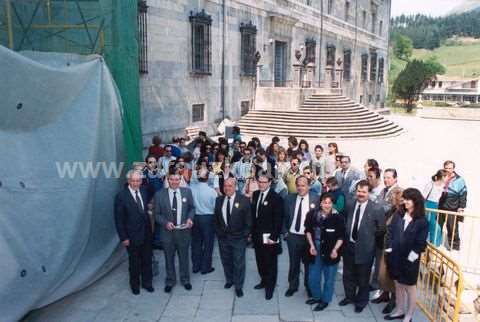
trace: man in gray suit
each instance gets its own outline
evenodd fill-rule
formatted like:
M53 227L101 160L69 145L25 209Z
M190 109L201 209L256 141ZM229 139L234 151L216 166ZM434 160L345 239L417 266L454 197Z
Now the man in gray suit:
M348 199L352 196L350 189L354 183L362 179L362 174L356 169L351 166L351 160L349 156L342 156L340 160L341 164L341 168L336 171L335 176L337 180L340 189Z
M180 175L172 172L168 177L169 188L162 189L155 194L155 202L154 206L155 212L155 220L162 228L162 242L165 256L166 272L165 292L169 293L172 289L176 282L175 259L175 252L178 252L179 257L180 279L186 290L191 290L189 264L189 247L191 239L191 229L195 212L193 198L190 189L184 188L179 188L180 182Z
M346 212L347 216L346 231L346 245L343 257L343 280L345 293L345 297L338 305L343 306L353 303L355 306L355 312L360 313L368 303L369 297L369 284L373 260L375 255L376 246L378 238L383 238L385 231L385 218L383 209L373 202L369 200L369 185L367 180L362 180L357 183L356 190L356 199L351 203L347 205Z
M236 192L236 181L233 177L224 180L224 191L225 195L217 197L215 205L215 214L214 218L215 228L217 234L220 254L226 280L225 289L231 288L234 284L237 297L243 297L243 286L245 278L245 255L248 237L251 232L252 221L251 214L250 202L248 198Z
M288 298L298 291L299 285L300 264L303 260L304 266L304 284L308 294L310 293L308 286L308 272L307 255L308 243L305 237L304 224L307 213L312 209L318 208L319 202L319 195L309 191L309 186L308 179L303 175L296 178L296 187L297 193L288 195L285 199L284 204L284 234L285 232L289 255L289 271L288 275L289 287L285 294Z

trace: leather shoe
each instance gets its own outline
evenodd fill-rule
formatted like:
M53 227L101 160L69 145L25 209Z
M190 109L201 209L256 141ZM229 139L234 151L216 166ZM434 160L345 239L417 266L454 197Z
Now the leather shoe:
M339 306L345 306L352 303L352 301L350 299L346 298L342 299L339 303L338 302Z
M244 294L242 289L236 289L235 292L237 297L243 297Z
M154 288L151 286L149 287L141 287L147 291L147 292L152 293L154 292Z
M211 273L216 270L214 269L216 268L211 267L213 268L210 268L210 269L206 271L202 271L201 274L204 275Z
M312 310L315 311L321 311L325 309L328 305L328 303L322 302L321 302Z
M382 311L382 314L390 314L392 312L396 305L395 306L395 302L389 302Z
M393 316L389 314L385 316L384 317L385 320L389 320L404 319L405 315L404 314L400 315Z
M364 307L356 306L355 307L355 311L354 309L355 313L361 313L363 311Z
M309 299L305 302L307 305L311 305L320 303L323 301L316 299L311 298Z
M285 294L286 297L291 297L296 291L297 293L297 290L289 289L288 289Z
M201 272L200 271L200 269L193 269L192 272L194 274Z
M172 289L172 286L165 286L164 291L166 293L170 293Z
M390 300L387 292L383 292L380 296L375 299L374 299L370 302L374 304L379 304L383 302L389 302L389 300Z
M273 296L273 292L275 291L271 290L266 290L265 297L266 300L271 300Z
M189 283L188 283L184 285L184 288L187 290L191 290L192 289L192 285Z
M257 290L265 288L264 284L262 283L260 283L256 285L255 284L254 289L256 289Z
M233 285L233 283L226 283L224 286L225 289L230 289Z
M140 294L140 290L135 288L131 288L132 293L135 295L139 295Z

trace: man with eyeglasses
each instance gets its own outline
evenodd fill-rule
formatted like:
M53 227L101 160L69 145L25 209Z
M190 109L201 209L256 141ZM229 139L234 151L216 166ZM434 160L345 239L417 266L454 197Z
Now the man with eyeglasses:
M456 212L463 213L467 202L467 189L465 181L461 176L456 173L455 168L455 163L449 160L444 162L444 170L447 171L447 180L441 197L439 203L439 209ZM459 222L463 222L463 216L459 216L456 218L452 215L441 214L439 217L439 224L441 228L446 220L448 242L447 247L448 249L452 248L455 250L460 250Z
M171 145L167 145L164 149L164 154L158 161L160 168L162 178L163 177L167 176L168 174L173 161L177 160L175 159L177 158L172 155L172 147Z
M287 190L289 194L292 194L297 192L296 187L296 179L301 175L300 166L299 168L300 162L300 160L296 158L292 158L290 162L290 167L288 171L284 174L283 180L286 186L287 186Z
M309 185L309 191L314 193L319 196L321 196L320 195L322 191L322 186L320 182L316 179L310 166L306 166L303 170L303 175L308 179Z
M281 232L283 219L283 202L281 197L271 189L272 176L266 172L260 172L257 181L259 189L253 193L251 210L252 218L252 239L254 247L257 266L261 281L253 288L258 289L265 289L265 297L268 301L272 298L277 278L277 258L279 251L279 237Z
M351 185L363 178L362 177L362 174L356 169L351 166L351 160L349 156L343 155L340 160L340 169L336 170L335 177L339 185L340 190L344 193L345 196L349 197L353 197L350 192Z
M246 179L250 176L252 164L251 156L252 158L252 153L250 149L245 149L243 152L243 157L238 161L234 163L232 168L232 172L237 181L237 192L242 192L246 181Z

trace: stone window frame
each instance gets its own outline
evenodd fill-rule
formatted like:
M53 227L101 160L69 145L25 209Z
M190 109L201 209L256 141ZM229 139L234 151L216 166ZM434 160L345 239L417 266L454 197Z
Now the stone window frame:
M316 40L312 37L305 39L305 57L304 64L312 63L315 64L316 60Z
M336 46L333 44L327 44L326 48L327 52L326 57L326 66L335 66L336 56Z
M334 0L327 0L327 12L330 16L331 15L333 14Z
M380 83L380 84L384 82L384 77L385 61L384 57L380 57L378 60L378 83Z
M367 81L368 75L368 54L365 53L361 55L361 81Z
M198 123L205 122L206 117L205 116L206 112L206 108L204 103L195 103L197 104L192 104L191 115L191 123ZM201 113L195 111L195 108L201 108ZM201 116L201 120L200 118Z
M147 74L148 72L148 27L147 21L148 13L147 15L148 8L146 0L138 0L137 15L138 40L139 62L139 72L142 74Z
M371 52L370 55L370 81L375 82L377 79L377 72L378 56L376 52Z
M351 4L350 0L346 0L345 3L344 21L345 20L347 23L349 20L350 14Z
M249 100L241 100L240 103L240 115L241 117L247 114L250 110L251 101Z
M241 76L256 76L256 61L255 57L256 49L256 40L257 30L256 26L252 24L252 20L248 23L240 23L241 47Z
M211 28L212 20L211 16L206 13L204 9L203 9L195 15L191 10L189 19L191 24L191 35L192 39L191 44L192 54L192 73L199 75L211 75L211 37Z
M350 49L344 49L343 54L343 79L346 81L350 81L351 79L351 68L352 50Z

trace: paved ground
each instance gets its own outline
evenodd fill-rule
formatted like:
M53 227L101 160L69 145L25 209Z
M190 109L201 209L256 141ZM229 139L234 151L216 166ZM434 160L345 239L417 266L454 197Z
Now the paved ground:
M258 280L253 249L248 248L247 253L247 274L243 298L235 298L233 289L227 290L223 289L224 281L223 271L216 249L214 256L215 272L205 276L198 274L192 275L193 291L187 291L181 286L177 285L170 295L163 292L164 278L163 253L156 250L157 257L160 261L160 274L154 278L155 293L142 292L139 296L133 296L128 287L127 263L123 264L105 277L88 288L31 314L22 322L151 322L155 321L164 322L290 322L316 321L333 322L354 321L358 322L383 321L381 311L383 305L370 304L361 314L354 313L352 305L340 308L337 303L344 297L340 273L336 285L336 298L325 311L318 313L312 311L311 307L303 303L307 298L303 288L290 299L284 296L287 286L288 258L286 248L279 260L279 270L278 287L271 301L264 300L264 292L252 289ZM417 311L414 321L426 321L422 313Z

